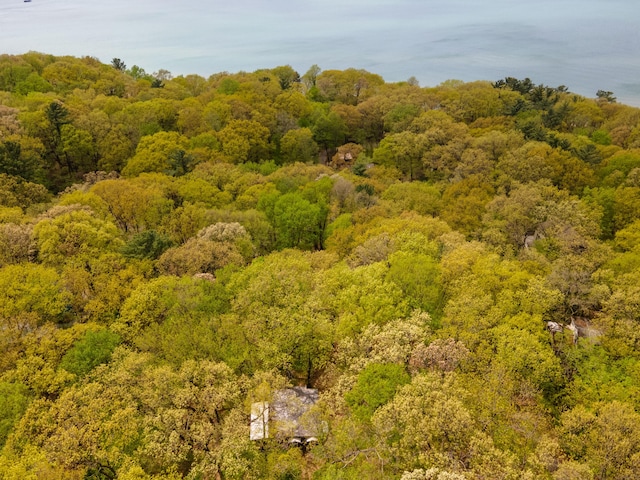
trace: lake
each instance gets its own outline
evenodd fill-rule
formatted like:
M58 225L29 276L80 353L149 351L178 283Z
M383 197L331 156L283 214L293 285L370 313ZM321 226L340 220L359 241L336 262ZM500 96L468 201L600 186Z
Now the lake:
M612 91L619 101L640 107L640 2L636 0L491 0L342 0L307 1L273 0L253 0L186 2L163 0L112 0L108 2L69 0L0 0L0 53L18 54L33 50L56 55L93 56L108 64L116 56L130 66L137 65L149 72L165 69L176 75L197 74L204 76L223 71L249 71L289 64L302 74L314 63L325 69L362 68L381 75L388 81L401 81L415 75L422 86L434 86L448 79L494 81L507 76L531 78L534 82L553 86L566 85L570 91L593 98L598 89Z

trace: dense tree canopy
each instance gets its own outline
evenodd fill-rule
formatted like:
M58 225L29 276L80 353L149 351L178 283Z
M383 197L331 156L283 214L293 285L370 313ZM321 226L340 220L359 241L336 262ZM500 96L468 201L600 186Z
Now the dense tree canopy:
M640 471L640 246L640 110L617 103L611 91L599 91L592 100L555 88L509 77L492 83L449 81L434 87L421 87L413 80L391 84L364 69L322 70L315 64L302 76L288 65L258 71L172 77L166 70L151 74L116 57L107 65L94 58L58 57L32 52L20 56L0 55L0 478L190 479L301 478L326 479L630 479ZM302 385L320 390L313 414L320 426L316 442L301 448L275 438L249 440L251 402L270 400L277 389Z

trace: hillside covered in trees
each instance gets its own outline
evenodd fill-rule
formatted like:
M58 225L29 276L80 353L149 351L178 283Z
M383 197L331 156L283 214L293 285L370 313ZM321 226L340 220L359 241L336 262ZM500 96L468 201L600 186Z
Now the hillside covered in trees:
M393 84L366 70L322 70L314 65L302 76L287 66L247 73L178 76L162 71L150 74L117 58L107 65L93 58L56 57L33 52L19 56L0 56L0 479L353 479L452 480L475 479L634 479L640 467L640 109L618 104L610 91L590 99L524 79L447 83L421 88L414 79ZM289 445L285 437L249 440L251 403L271 400L276 389L305 385L320 391L313 413L319 432L317 441L304 448ZM569 327L551 336L546 322L569 326L573 318L580 327L576 345Z

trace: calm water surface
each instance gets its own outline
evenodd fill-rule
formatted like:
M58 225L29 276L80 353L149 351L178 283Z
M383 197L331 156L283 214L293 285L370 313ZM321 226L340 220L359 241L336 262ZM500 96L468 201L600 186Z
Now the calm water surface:
M613 91L621 102L640 107L640 0L395 0L297 0L174 1L170 0L113 0L100 2L89 0L0 0L0 53L20 54L32 50L58 55L93 56L108 64L113 57L120 57L129 67L135 64L150 72L163 68L176 75L196 73L204 76L223 71L249 71L289 64L302 74L314 63L325 69L363 68L381 75L388 81L399 81L415 75L423 86L434 86L448 79L493 81L506 76L529 77L535 82L553 86L566 85L571 91L590 97L599 89Z

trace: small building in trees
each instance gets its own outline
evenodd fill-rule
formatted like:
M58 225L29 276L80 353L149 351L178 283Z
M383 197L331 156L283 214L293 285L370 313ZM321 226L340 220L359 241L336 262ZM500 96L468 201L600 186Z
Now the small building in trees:
M364 149L361 145L353 143L348 143L337 148L337 151L331 160L330 166L337 169L352 167L353 164L364 150Z
M298 387L276 390L271 402L257 402L252 404L251 409L250 440L257 440L272 438L278 438L293 443L304 445L316 441L321 428L321 423L311 410L318 400L319 396L317 389Z

